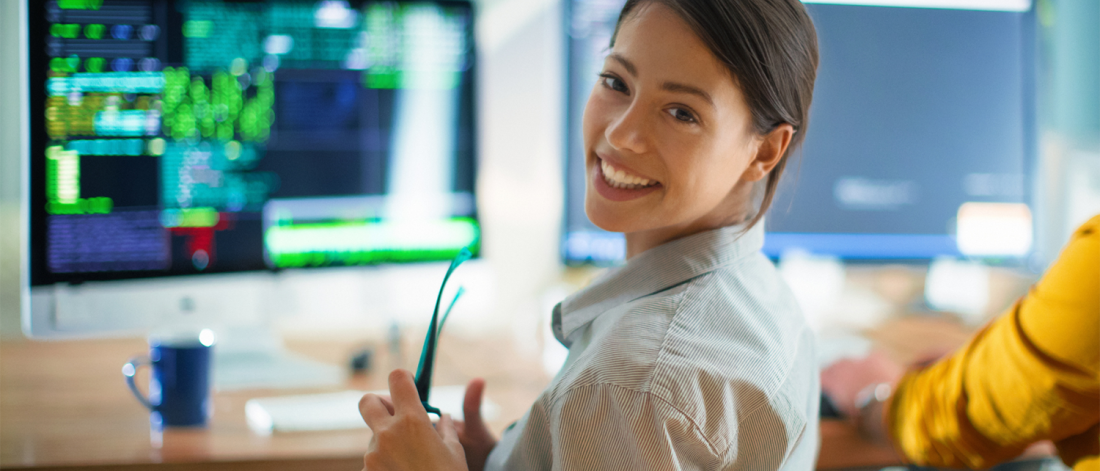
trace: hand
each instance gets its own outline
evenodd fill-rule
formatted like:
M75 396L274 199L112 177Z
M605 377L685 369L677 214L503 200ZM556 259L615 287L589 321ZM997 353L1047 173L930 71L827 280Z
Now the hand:
M474 379L468 384L465 395L463 409L465 421L455 422L458 436L464 450L469 471L482 471L487 460L488 455L495 446L497 442L484 422L480 411L485 384L483 379Z
M364 420L374 433L364 458L365 471L441 470L448 471L466 470L465 457L462 445L459 441L454 423L449 415L443 415L435 428L419 399L411 372L399 369L393 371L389 376L391 399L367 393L359 402L359 410Z
M867 357L859 359L852 359L846 358L836 362L823 370L821 374L821 381L822 389L845 416L855 418L858 412L855 403L857 394L868 386L873 384L884 383L895 384L905 371L902 366L894 362L878 351L873 351Z

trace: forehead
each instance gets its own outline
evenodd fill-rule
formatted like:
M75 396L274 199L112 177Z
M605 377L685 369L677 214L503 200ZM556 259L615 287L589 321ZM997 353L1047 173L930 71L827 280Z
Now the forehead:
M715 97L722 93L737 92L733 78L726 66L722 64L695 32L673 9L659 2L648 2L639 6L625 18L619 29L612 51L636 65L638 80L672 81L689 84L706 90Z

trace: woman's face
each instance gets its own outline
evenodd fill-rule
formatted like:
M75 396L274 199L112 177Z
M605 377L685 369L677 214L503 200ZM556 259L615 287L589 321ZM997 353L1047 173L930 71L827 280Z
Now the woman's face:
M623 23L584 112L583 130L587 172L586 213L592 222L605 230L628 233L628 252L631 233L657 231L665 241L711 228L737 223L746 216L753 181L765 177L753 165L764 139L753 131L751 112L738 86L727 69L674 11L655 1L640 7Z

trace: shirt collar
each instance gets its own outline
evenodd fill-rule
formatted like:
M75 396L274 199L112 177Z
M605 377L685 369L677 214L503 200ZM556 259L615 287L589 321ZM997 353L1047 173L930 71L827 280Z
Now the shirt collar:
M744 225L723 227L703 232L669 242L648 250L600 276L587 287L568 297L553 308L552 329L556 338L567 347L572 343L571 335L611 308L666 289L738 261L762 249L764 237L763 220L747 231L743 232Z

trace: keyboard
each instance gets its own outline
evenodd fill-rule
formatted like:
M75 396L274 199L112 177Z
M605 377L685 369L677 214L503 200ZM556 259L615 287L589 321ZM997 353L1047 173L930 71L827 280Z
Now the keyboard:
M369 392L381 395L389 395L388 390L370 391L347 390L338 392L313 394L254 398L246 402L245 411L249 426L256 434L267 435L275 433L358 429L367 427L359 413L358 404L363 395ZM432 387L430 403L457 420L463 420L462 406L465 392L465 385ZM482 413L484 420L491 421L499 416L500 407L487 398L483 398Z

